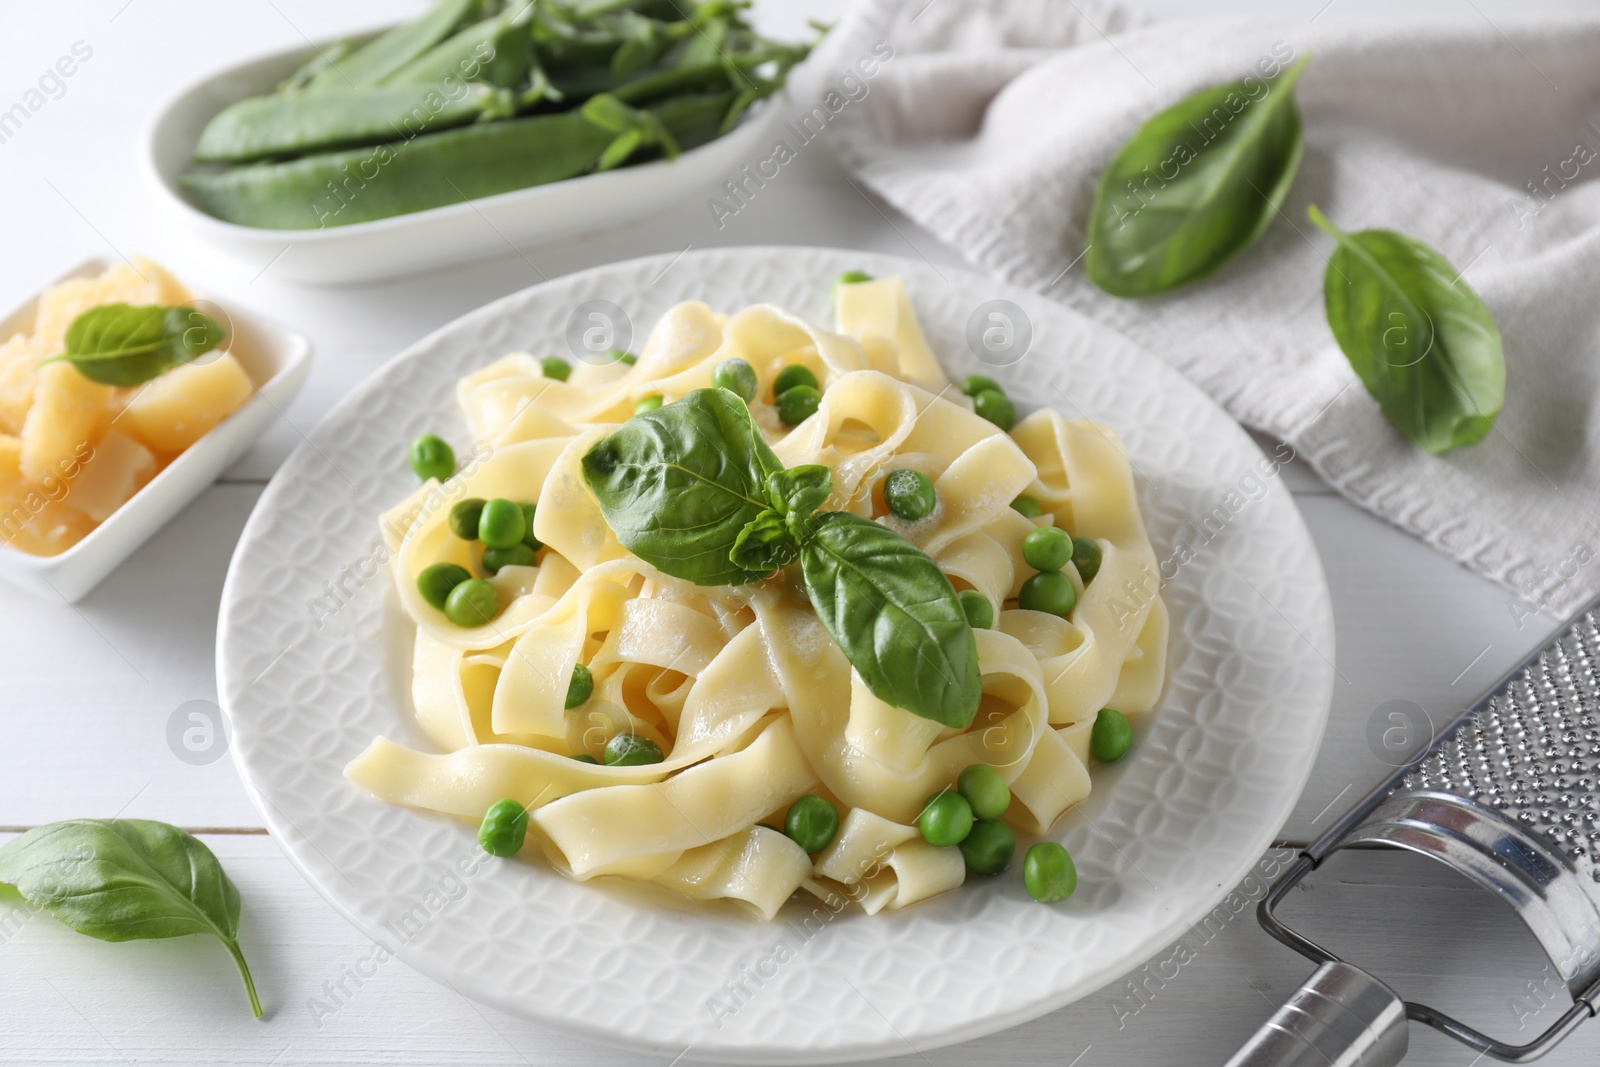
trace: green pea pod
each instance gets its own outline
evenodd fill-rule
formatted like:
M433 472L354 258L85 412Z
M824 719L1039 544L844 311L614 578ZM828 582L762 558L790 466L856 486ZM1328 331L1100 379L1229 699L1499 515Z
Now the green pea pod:
M507 90L476 84L456 84L453 92L413 85L372 87L354 90L276 94L243 100L223 110L204 128L194 156L198 163L237 163L390 142L403 137L464 125L482 118L507 116L515 112L516 101Z
M320 49L309 61L299 68L277 86L277 92L290 92L305 88L317 74L350 55L355 47L350 41L342 40Z
M420 136L409 142L314 155L290 162L249 164L217 172L191 172L181 179L186 193L201 209L230 222L271 229L313 229L389 217L578 176L595 167L618 135L591 122L581 110L559 114L478 124ZM733 98L731 93L681 96L649 109L679 146L695 146L715 137L719 118Z
M306 90L352 88L375 85L424 54L451 34L479 9L480 0L441 0L433 9L419 19L390 28L341 59L331 62L311 76L305 83Z
M481 81L507 88L517 85L527 74L534 60L532 41L527 28L529 7L521 6L516 10L486 19L465 28L384 79L386 85L450 86L455 81Z
M716 91L730 87L729 74L726 65L720 62L653 73L621 83L612 91L612 95L623 102L637 106L687 91Z
M518 108L522 110L530 109L544 101L557 102L564 100L564 94L554 86L536 59L531 64L526 85L517 92L516 100Z
M602 154L597 166L602 172L621 165L639 149L646 146L659 146L670 160L679 154L678 145L661 119L652 112L633 108L605 93L589 99L580 111L593 124L616 135L615 139Z

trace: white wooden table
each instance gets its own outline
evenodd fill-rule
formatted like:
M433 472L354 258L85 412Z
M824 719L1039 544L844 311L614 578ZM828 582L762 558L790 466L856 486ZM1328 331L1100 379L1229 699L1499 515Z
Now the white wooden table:
M61 0L47 4L6 3L0 46L0 112L81 40L93 56L0 145L0 202L7 206L7 239L0 257L0 306L10 306L86 255L151 254L192 282L285 320L314 338L318 358L308 387L259 446L79 606L0 591L0 709L10 741L0 748L0 838L58 818L121 814L165 820L200 833L226 865L246 900L242 939L269 1014L251 1021L231 963L215 945L196 938L112 945L77 936L51 921L0 904L0 1063L249 1063L560 1064L666 1062L619 1052L476 1005L398 962L367 966L371 945L300 879L265 833L228 760L191 766L168 748L167 723L180 704L215 700L213 642L220 587L237 536L271 473L332 404L412 340L488 300L564 272L627 257L721 244L821 243L959 262L958 254L850 186L824 151L808 152L721 231L698 201L642 224L428 276L360 287L309 287L275 279L269 264L228 263L161 226L135 176L136 133L158 102L199 71L393 17L382 1L238 0ZM1386 701L1412 700L1440 723L1534 645L1555 619L1517 619L1507 594L1345 502L1302 468L1286 476L1322 552L1335 603L1340 674L1325 745L1311 781L1280 839L1302 844L1388 770L1366 741L1367 722ZM1426 861L1372 851L1340 858L1287 905L1309 932L1398 985L1507 1039L1526 1041L1567 1003L1552 970L1507 911ZM1251 913L1262 886L1248 882L1232 900L1242 913L1220 930L1186 934L1193 959L1173 973L1151 966L1110 988L1035 1022L963 1047L906 1051L902 1062L1127 1065L1220 1063L1311 968L1257 929ZM1340 21L1392 15L1384 0L1231 0L1191 7ZM1408 5L1446 18L1487 21L1583 10L1585 0L1435 0ZM793 33L808 15L835 16L848 0L765 0L766 22ZM1469 1066L1473 1053L1428 1031L1414 1030L1410 1063ZM1600 1058L1600 1024L1592 1024L1546 1062L1589 1065ZM1186 13L1186 0L1139 0L1158 15Z

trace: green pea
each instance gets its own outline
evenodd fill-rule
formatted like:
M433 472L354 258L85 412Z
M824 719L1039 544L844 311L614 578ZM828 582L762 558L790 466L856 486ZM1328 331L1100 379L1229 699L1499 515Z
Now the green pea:
M461 500L452 507L448 517L448 523L451 530L458 538L469 541L478 540L478 527L485 500L475 497Z
M630 366L636 365L638 359L637 355L627 351L619 349L611 349L610 353L614 361L623 363Z
M1027 533L1022 546L1023 559L1037 571L1058 571L1072 559L1074 548L1073 540L1065 531L1057 527L1039 527Z
M834 282L832 288L833 300L837 301L839 289L844 286L873 281L872 276L863 272L853 270L841 273Z
M937 494L932 481L925 475L915 470L899 469L889 473L884 484L884 496L890 511L900 518L910 521L921 520L931 514L937 504Z
M1034 575L1022 584L1018 597L1019 605L1022 609L1045 612L1063 617L1068 617L1076 605L1077 593L1070 579L1059 571L1047 571Z
M533 566L536 558L534 550L524 543L519 543L503 548L485 548L482 553L481 562L484 570L491 575L496 574L505 566Z
M664 757L660 748L653 740L631 733L616 734L608 741L604 751L604 764L608 766L627 766L648 765L662 762Z
M791 387L779 396L777 403L780 419L785 425L794 426L804 421L816 412L820 404L821 394L817 389L806 385L797 385Z
M483 544L490 548L508 548L521 542L526 532L526 521L521 506L505 498L494 498L485 503L480 514L478 535Z
M586 665L580 663L575 666L569 682L569 686L565 699L565 708L569 710L579 707L588 701L592 695L594 686L592 673Z
M571 372L571 365L565 360L559 357L549 356L540 360L541 367L545 376L558 381L567 381Z
M988 598L974 589L963 589L956 595L969 624L973 629L992 628L994 621L994 610Z
M969 397L975 397L979 392L992 391L1004 393L1004 388L995 379L982 375L973 374L963 379L960 386L960 392Z
M975 817L982 820L997 820L1009 806L1011 795L1004 779L995 768L987 764L973 764L964 769L958 777L957 786L960 793L969 803Z
M981 417L991 422L1003 431L1008 431L1014 426L1017 414L1014 404L1004 393L997 390L987 389L976 394L973 398L975 412Z
M659 394L652 394L642 398L635 404L634 414L639 415L654 411L662 407L665 399Z
M455 457L452 447L441 438L432 434L425 434L416 438L411 444L408 451L409 464L418 477L426 480L432 478L442 482L449 479L455 471Z
M780 397L790 389L799 386L808 386L813 389L820 390L820 383L814 374L803 364L794 363L785 366L775 378L772 389L774 398Z
M534 525L536 513L536 504L521 504L521 508L523 513L525 530L523 540L523 544L536 551L544 546L534 534Z
M593 756L587 753L579 753L570 757L577 762L594 765L598 765L600 761Z
M975 822L969 835L959 844L966 866L977 874L995 874L1005 869L1013 857L1016 845L1015 835L1005 823L993 820L980 820Z
M417 582L419 593L427 603L437 609L443 610L452 590L472 577L469 571L459 565L448 563L438 563L425 568L418 576Z
M1088 585L1098 573L1102 560L1102 550L1098 542L1088 538L1073 537L1073 561L1084 584Z
M463 627L473 627L491 622L499 612L498 593L488 581L480 578L471 578L457 584L450 592L444 606L444 611L450 622Z
M827 800L812 793L797 799L790 807L784 821L784 833L809 854L819 852L832 842L839 826L839 817L836 808Z
M927 799L919 818L919 826L923 837L931 844L941 847L958 845L966 838L973 825L973 813L970 804L960 793L950 790L945 790Z
M1076 888L1077 876L1074 863L1066 849L1058 843L1046 841L1031 846L1025 855L1023 867L1024 883L1030 896L1041 903L1052 903L1069 897Z
M1019 495L1011 504L1012 509L1028 518L1038 518L1042 513L1042 509L1038 499L1028 495Z
M714 387L725 389L737 395L747 403L755 399L759 386L759 382L755 371L751 365L743 359L734 358L720 361L712 371L711 382Z
M1114 709L1103 707L1098 714L1092 729L1090 748L1094 757L1103 762L1115 762L1125 755L1131 745L1131 726L1127 717Z
M485 852L498 857L509 857L515 855L524 845L529 818L526 808L515 799L503 799L492 805L483 817L478 833L478 840Z

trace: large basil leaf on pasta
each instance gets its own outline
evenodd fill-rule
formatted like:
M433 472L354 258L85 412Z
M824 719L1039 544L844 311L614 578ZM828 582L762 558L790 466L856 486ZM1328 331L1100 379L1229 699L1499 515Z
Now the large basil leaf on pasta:
M1325 314L1338 344L1389 422L1424 451L1437 454L1478 442L1489 433L1503 404L1506 377L1501 338L1491 312L1440 253L1413 238L1387 229L1344 233L1313 206L1309 210L1310 219L1339 242L1324 274Z
M700 389L654 411L633 417L590 449L582 461L585 480L596 497L609 527L626 549L664 573L700 585L739 585L759 580L767 573L735 565L729 556L742 530L770 507L765 490L767 477L783 468L758 431L743 400L726 389Z
M255 1017L263 1013L237 938L240 909L239 893L207 845L178 828L156 821L132 819L74 819L34 828L0 848L0 883L13 886L22 897L78 932L109 942L211 934L227 948L242 976Z
M826 512L811 520L801 552L804 581L815 611L871 692L887 703L951 727L966 728L976 714L981 695L976 640L954 590L936 563L913 543L876 522L848 513Z
M1269 82L1251 78L1203 89L1148 120L1119 152L1102 177L1089 220L1086 268L1092 282L1115 296L1133 298L1163 293L1207 276L1250 245L1264 232L1281 207L1302 158L1302 126L1292 91L1308 60L1304 58Z

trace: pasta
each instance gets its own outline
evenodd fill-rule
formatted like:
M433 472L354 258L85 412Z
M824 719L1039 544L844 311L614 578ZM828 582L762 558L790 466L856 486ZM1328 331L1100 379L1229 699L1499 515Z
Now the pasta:
M655 882L694 900L726 899L767 920L798 890L873 912L898 909L961 886L967 873L960 849L933 845L917 825L926 802L974 763L994 767L1011 791L1002 820L1021 833L1043 834L1091 789L1091 732L1102 707L1136 717L1158 702L1166 669L1167 619L1127 457L1111 428L1038 409L1004 433L951 385L930 348L900 278L883 278L838 288L835 329L826 330L766 304L723 315L696 301L674 307L657 323L636 362L581 363L556 376L531 354L508 354L459 382L458 400L476 442L470 461L445 483L429 482L381 518L403 609L416 624L412 703L430 752L378 738L346 768L347 777L379 799L475 821L507 797L528 811L528 839L553 868L578 881L611 875ZM834 639L808 598L798 563L744 585L703 586L674 577L624 548L585 477L584 457L653 396L668 404L712 386L717 366L744 359L760 381L748 413L785 470L818 464L830 472L828 509L880 522L929 556L954 589L989 606L992 626L973 626L981 693L969 726L952 726L889 703ZM452 504L500 498L532 503L532 563L502 565L489 580L500 610L480 625L459 625L427 597L425 570L442 563L481 573L485 548L451 531ZM1061 567L1076 596L1065 615L1021 608L1027 534L1052 524L1099 547L1098 572ZM826 846L810 855L782 829L789 805L812 793L843 816ZM804 366L822 387L815 413L791 428L770 395L775 378L790 365ZM932 513L908 520L885 505L887 474L915 470L936 490ZM658 750L657 762L597 762L622 735ZM1037 518L1011 506L1022 495L1039 502Z

